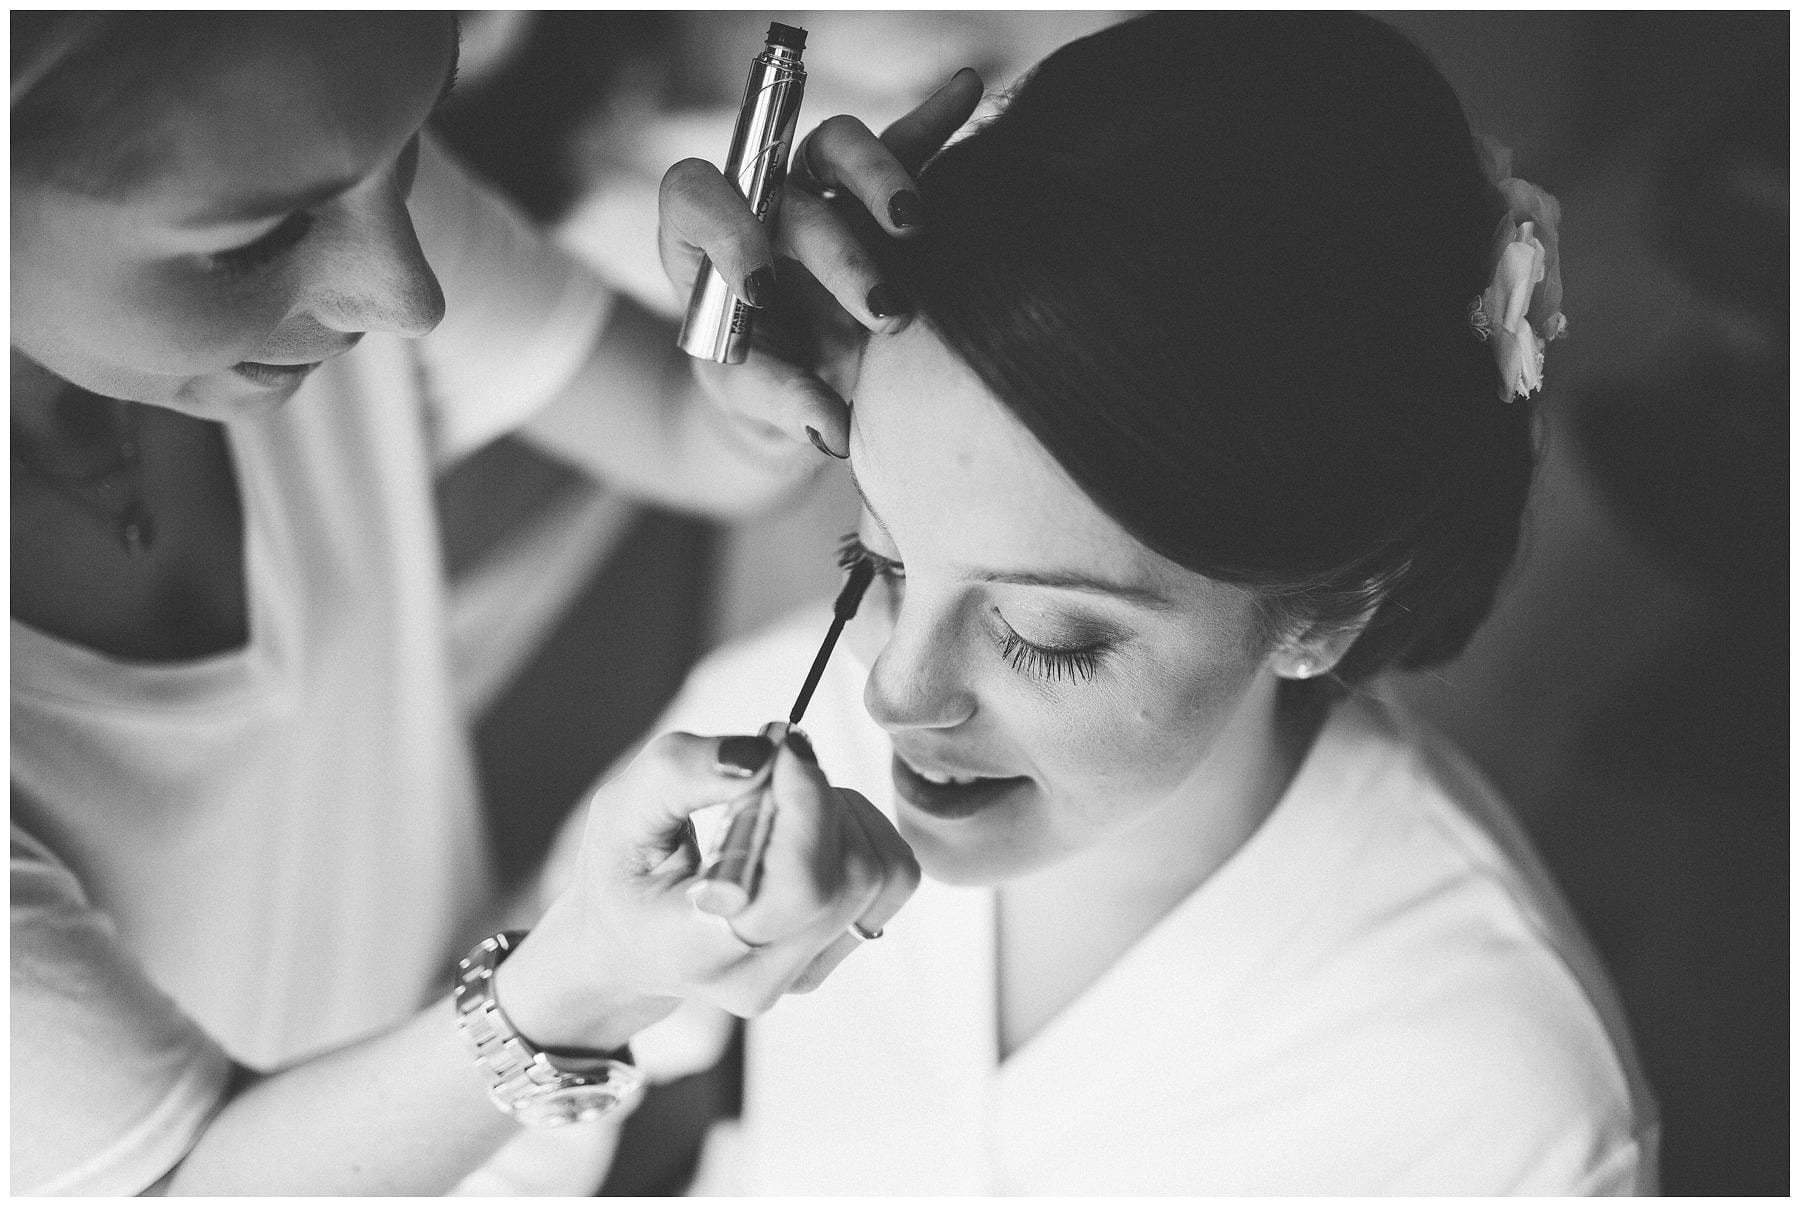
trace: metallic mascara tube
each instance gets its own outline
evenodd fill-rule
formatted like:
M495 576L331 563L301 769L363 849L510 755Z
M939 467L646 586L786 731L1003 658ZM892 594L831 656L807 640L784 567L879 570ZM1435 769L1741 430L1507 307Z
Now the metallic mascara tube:
M779 23L771 23L764 50L753 61L724 170L760 221L768 224L776 219L806 77L801 58L807 31ZM754 310L737 297L707 258L701 263L677 345L690 356L728 364L743 363L747 356Z
M704 901L710 912L728 916L744 908L755 895L763 856L776 813L770 793L775 756L771 756L745 793L732 802L726 813L726 831L711 865L704 872L694 900ZM779 750L791 726L781 722L769 722L758 733Z

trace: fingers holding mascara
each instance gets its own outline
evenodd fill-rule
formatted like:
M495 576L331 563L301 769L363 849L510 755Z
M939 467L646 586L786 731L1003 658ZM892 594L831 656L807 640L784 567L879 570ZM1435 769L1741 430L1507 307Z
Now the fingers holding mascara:
M768 229L752 214L735 188L717 168L703 160L692 158L675 163L665 174L660 185L658 250L665 273L684 300L698 275L702 257L708 258L739 299L759 308L771 304L775 286L774 256Z
M824 380L782 358L754 346L744 364L726 365L696 360L692 368L702 386L723 410L744 422L764 424L785 433L808 433L814 446L840 460L848 455L849 415L846 400Z
M795 151L774 224L765 227L727 177L703 159L682 160L664 174L660 197L659 255L679 298L690 299L704 261L709 260L733 296L755 308L747 350L734 344L728 368L692 351L695 372L707 396L735 420L746 421L752 438L735 442L785 456L798 440L841 460L848 452L848 413L843 395L854 377L866 333L896 333L909 323L913 304L896 282L887 279L872 248L887 238L912 238L930 223L914 178L927 159L967 120L982 98L982 80L966 68L877 137L865 124L849 116L828 118Z
M739 934L757 943L792 943L807 950L794 952L809 961L823 943L875 900L887 877L882 855L842 805L839 791L828 784L819 769L786 745L777 755L771 782L776 811L754 899L732 919Z
M882 931L905 904L920 884L921 872L916 857L890 821L863 796L847 789L838 792L845 817L857 826L879 858L882 870L881 885L872 898L806 967L788 991L805 994L819 987L844 959Z
M779 238L783 253L805 265L808 271L863 328L872 331L898 332L910 317L911 306L893 284L886 280L872 252L861 240L846 232L843 220L824 199L801 191L788 204Z
M923 213L911 173L861 120L842 113L825 120L804 139L797 150L795 184L806 194L845 192L854 195L890 236L905 237L915 232L922 223Z
M832 787L804 749L743 735L721 739L674 732L653 741L593 796L574 873L535 931L516 976L518 1005L563 1046L618 1046L618 1019L642 1026L688 998L747 1017L763 1013L796 988L812 988L846 954L836 950L854 921L876 929L902 905L918 879L906 845L859 795ZM690 815L711 805L728 806L765 782L774 802L773 821L749 902L722 913L697 907L694 888L705 883L705 864L691 837ZM566 987L572 978L581 991L545 990L551 982Z
M894 282L886 280L866 242L873 237L911 238L929 222L913 175L968 118L980 101L983 83L975 72L965 68L908 114L889 126L879 138L862 122L845 114L826 119L804 139L795 155L795 168L778 239L782 250L807 267L850 315L869 331L898 332L910 318L911 302ZM856 206L826 197L845 194L855 198Z
M916 175L928 159L940 149L951 136L969 120L982 99L984 84L978 72L965 67L923 102L884 129L880 140L906 173Z

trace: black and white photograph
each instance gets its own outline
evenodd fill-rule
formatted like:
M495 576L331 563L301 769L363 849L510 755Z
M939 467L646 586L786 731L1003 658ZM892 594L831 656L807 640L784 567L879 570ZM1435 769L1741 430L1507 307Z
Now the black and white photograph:
M1788 9L220 9L11 9L11 847L9 1187L15 1196L927 1197L1786 1196L1791 1192Z

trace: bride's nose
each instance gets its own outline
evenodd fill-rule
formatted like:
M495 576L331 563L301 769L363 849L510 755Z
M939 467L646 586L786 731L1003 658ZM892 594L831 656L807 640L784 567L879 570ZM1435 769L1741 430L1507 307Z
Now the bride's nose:
M975 711L975 696L969 684L969 663L953 617L930 618L902 605L889 638L872 665L865 685L864 704L871 717L887 731L953 727L969 719Z

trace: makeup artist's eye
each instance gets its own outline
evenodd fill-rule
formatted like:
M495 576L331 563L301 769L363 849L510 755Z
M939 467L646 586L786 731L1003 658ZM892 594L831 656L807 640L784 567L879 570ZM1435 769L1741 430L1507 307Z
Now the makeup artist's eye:
M317 222L314 216L302 210L289 215L268 232L257 239L240 247L214 253L212 259L221 268L229 272L242 274L252 272L271 263L303 240Z
M841 540L837 557L838 565L847 570L859 562L868 561L879 577L892 581L903 581L905 577L904 564L876 553L867 548L857 534L853 532L845 535Z
M1000 636L1000 654L1019 674L1047 682L1090 682L1095 676L1108 647L1105 642L1070 648L1041 646L1026 640L995 614L1004 631Z

